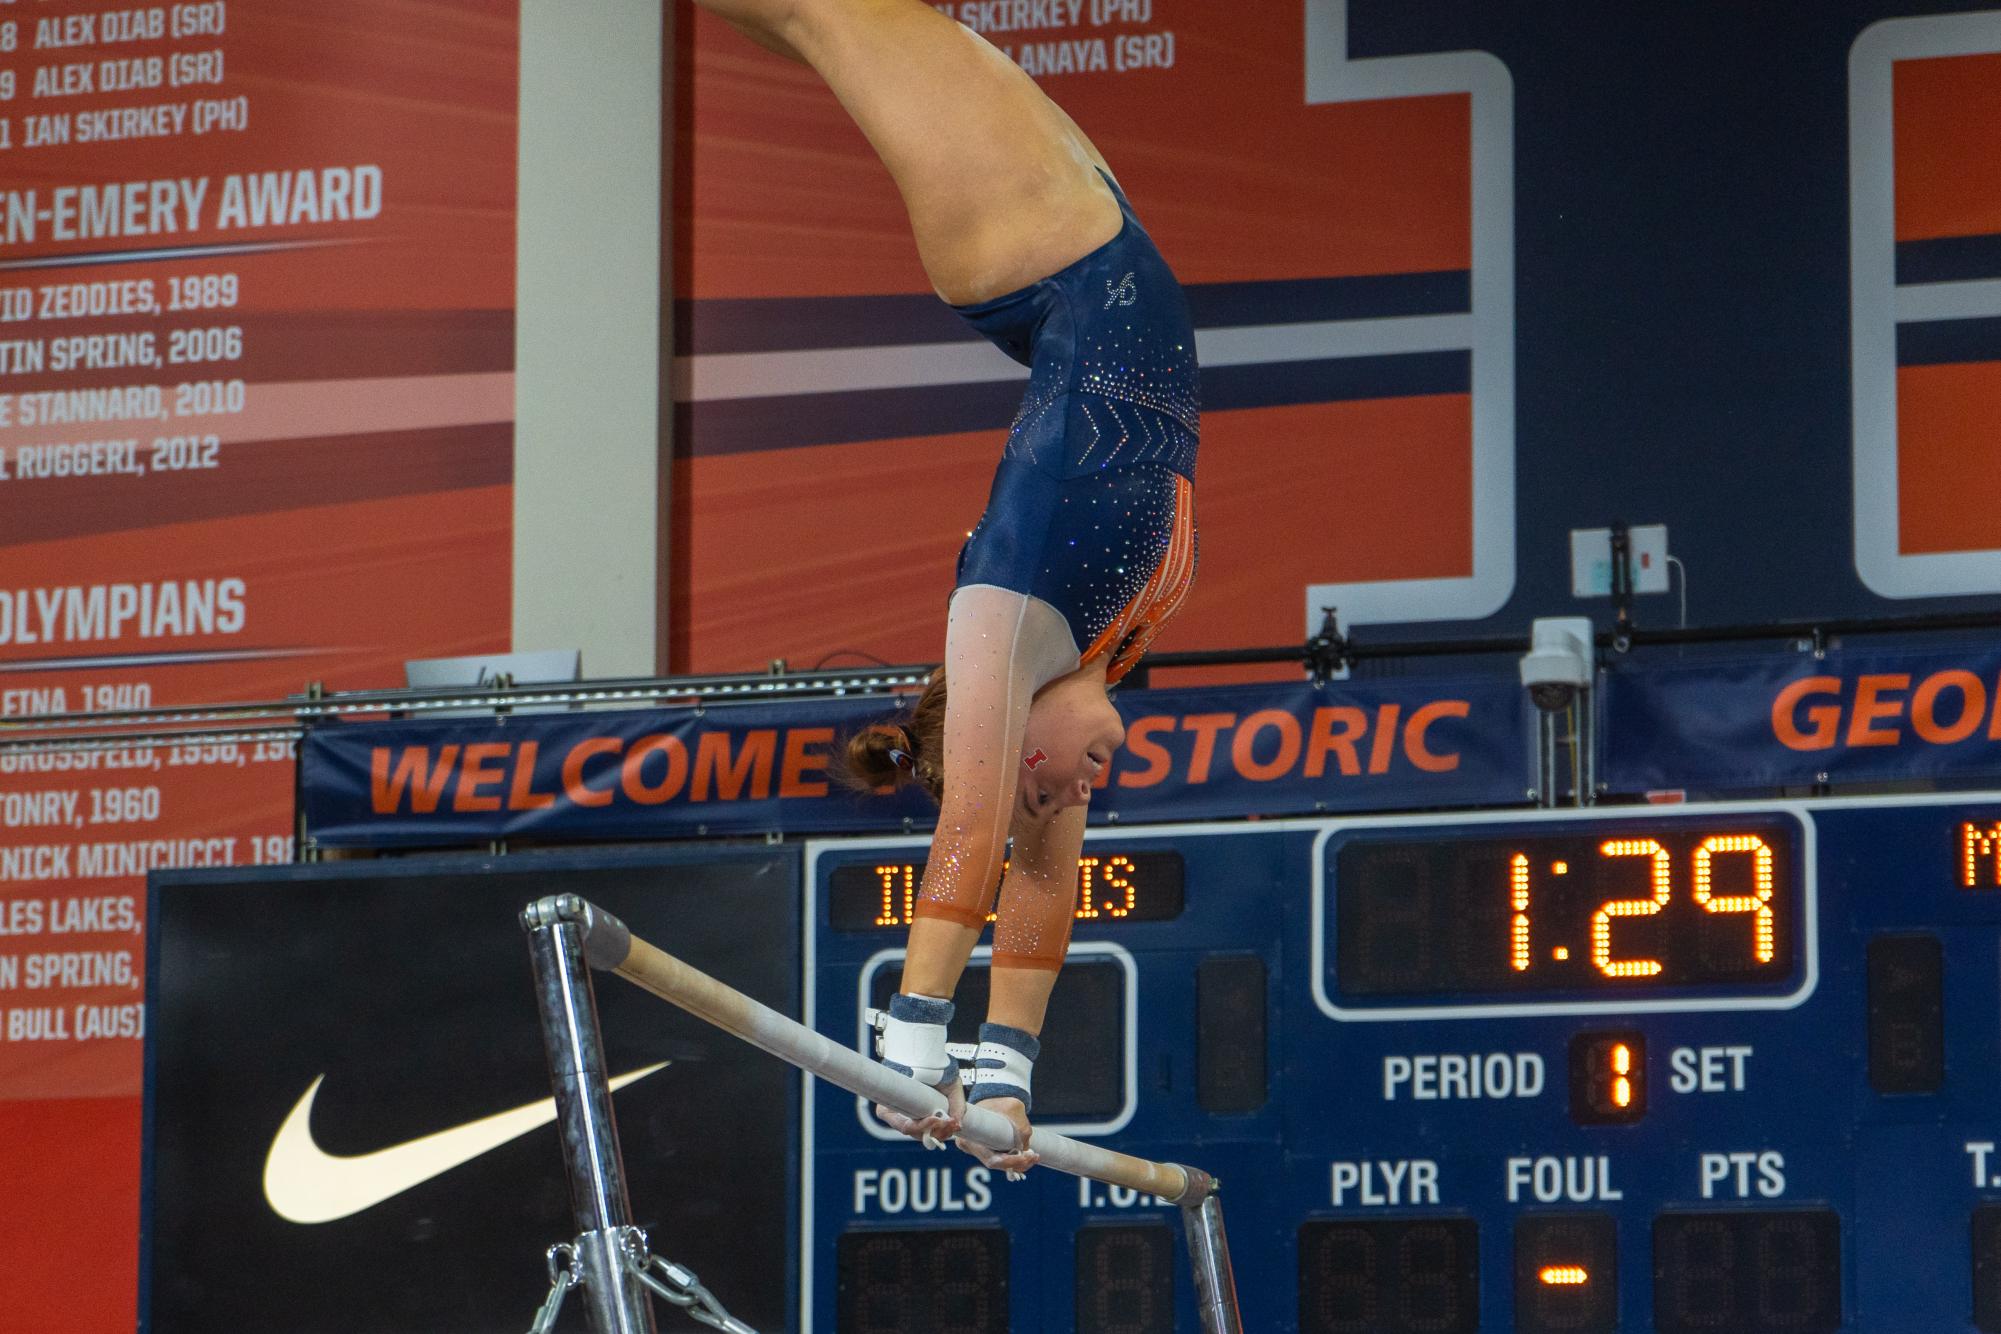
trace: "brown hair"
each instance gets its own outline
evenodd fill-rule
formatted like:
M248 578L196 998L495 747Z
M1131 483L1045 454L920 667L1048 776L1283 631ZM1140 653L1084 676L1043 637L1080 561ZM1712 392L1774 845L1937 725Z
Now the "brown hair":
M947 689L943 667L934 672L926 687L906 714L864 728L847 738L844 755L832 766L835 777L852 788L871 791L893 791L908 783L920 786L934 801L942 803L944 779L943 760Z

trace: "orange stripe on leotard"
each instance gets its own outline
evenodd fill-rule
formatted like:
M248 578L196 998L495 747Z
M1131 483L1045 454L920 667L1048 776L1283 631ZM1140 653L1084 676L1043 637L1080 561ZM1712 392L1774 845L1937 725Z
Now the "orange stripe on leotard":
M1174 515L1169 545L1152 576L1083 654L1081 661L1086 664L1110 653L1106 679L1112 684L1120 680L1135 666L1159 631L1174 617L1185 600L1195 573L1197 548L1192 484L1186 477L1175 475Z

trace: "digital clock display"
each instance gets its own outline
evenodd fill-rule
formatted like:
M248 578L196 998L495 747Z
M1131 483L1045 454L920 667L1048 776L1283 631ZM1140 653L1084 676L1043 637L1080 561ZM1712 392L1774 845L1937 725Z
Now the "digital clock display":
M1079 923L1156 922L1178 918L1184 907L1184 865L1182 855L1174 850L1116 851L1094 849L1079 857L1075 917ZM913 919L926 863L883 858L835 867L831 874L829 889L830 927L841 932L907 927Z
M1655 1334L1830 1334L1843 1326L1840 1219L1831 1209L1769 1212L1666 1213L1655 1220L1653 1240Z
M1174 1329L1175 1248L1173 1230L1165 1222L1130 1225L1091 1224L1077 1230L1075 1245L1075 1334L1143 1334Z
M1478 1222L1465 1218L1402 1218L1381 1220L1308 1221L1298 1231L1300 1334L1472 1334L1480 1327Z
M1515 1334L1613 1334L1619 1327L1616 1218L1607 1212L1572 1214L1531 1214L1517 1218L1514 1231L1515 1255L1514 1294Z
M1779 987L1792 980L1805 926L1795 826L1782 815L1709 820L1592 821L1563 828L1523 827L1352 838L1337 850L1332 867L1338 988L1348 998L1527 993L1597 994L1660 988Z
M839 1238L836 1257L838 1328L851 1334L1007 1334L1009 1327L1009 1236L998 1227L954 1229L877 1229L848 1231Z

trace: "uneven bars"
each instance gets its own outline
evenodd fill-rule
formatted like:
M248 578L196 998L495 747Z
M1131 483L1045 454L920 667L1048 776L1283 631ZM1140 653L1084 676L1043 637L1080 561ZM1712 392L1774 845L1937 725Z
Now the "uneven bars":
M584 954L592 967L611 972L775 1056L837 1086L917 1119L947 1110L946 1098L938 1090L895 1072L773 1010L634 935L619 919L586 902L570 914L584 929ZM1051 1131L1035 1131L1031 1146L1045 1167L1156 1196L1187 1209L1198 1209L1217 1191L1215 1179L1199 1169L1151 1161L1081 1142ZM1017 1149L1013 1121L975 1105L967 1108L961 1122L963 1138L991 1149Z

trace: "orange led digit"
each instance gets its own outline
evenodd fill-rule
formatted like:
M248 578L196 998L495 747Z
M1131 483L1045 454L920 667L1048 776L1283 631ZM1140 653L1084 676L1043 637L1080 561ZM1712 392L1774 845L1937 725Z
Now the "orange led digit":
M1994 822L1983 826L1974 822L1967 822L1962 825L1964 872L1963 887L1970 889L2001 888L2001 822Z
M1605 841L1600 850L1604 857L1647 857L1651 859L1652 898L1646 899L1618 900L1603 903L1592 918L1592 960L1602 974L1612 978L1652 977L1662 971L1663 963L1652 959L1614 960L1611 956L1611 924L1613 918L1656 915L1671 899L1671 858L1660 843L1652 838Z
M1136 906L1137 894L1133 879L1134 866L1130 858L1123 856L1114 856L1105 863L1103 877L1105 884L1121 897L1117 900L1108 898L1103 905L1113 918L1124 918L1130 915Z
M1512 905L1514 912L1511 941L1511 965L1518 972L1526 971L1530 966L1531 933L1528 912L1530 901L1529 857L1518 852L1511 860Z
M1580 1125L1630 1124L1643 1118L1647 1109L1647 1093L1644 1081L1644 1035L1628 1030L1589 1032L1574 1035L1569 1050L1570 1109L1573 1119Z
M882 898L881 910L874 922L879 926L891 926L897 924L893 894L894 876L895 867L879 866L874 869L881 882Z
M875 920L875 925L887 927L907 924L912 918L917 884L916 867L908 864L880 865L872 869L881 884L881 911ZM900 913L897 901L896 888L900 878L902 889Z
M1700 843L1694 853L1694 899L1709 913L1754 913L1753 954L1758 963L1771 962L1776 953L1774 917L1770 904L1774 889L1773 853L1767 842L1755 835L1715 835ZM1712 890L1713 859L1718 854L1753 854L1752 894L1716 897Z
M1100 915L1095 899L1095 873L1101 859L1094 857L1078 857L1078 880L1079 884L1078 905L1075 916L1079 920L1096 919Z
M1514 1321L1506 1327L1523 1334L1606 1334L1623 1327L1619 1319L1617 1222L1611 1213L1531 1214L1517 1219L1514 1229ZM1356 1321L1355 1328L1378 1329L1374 1322Z

